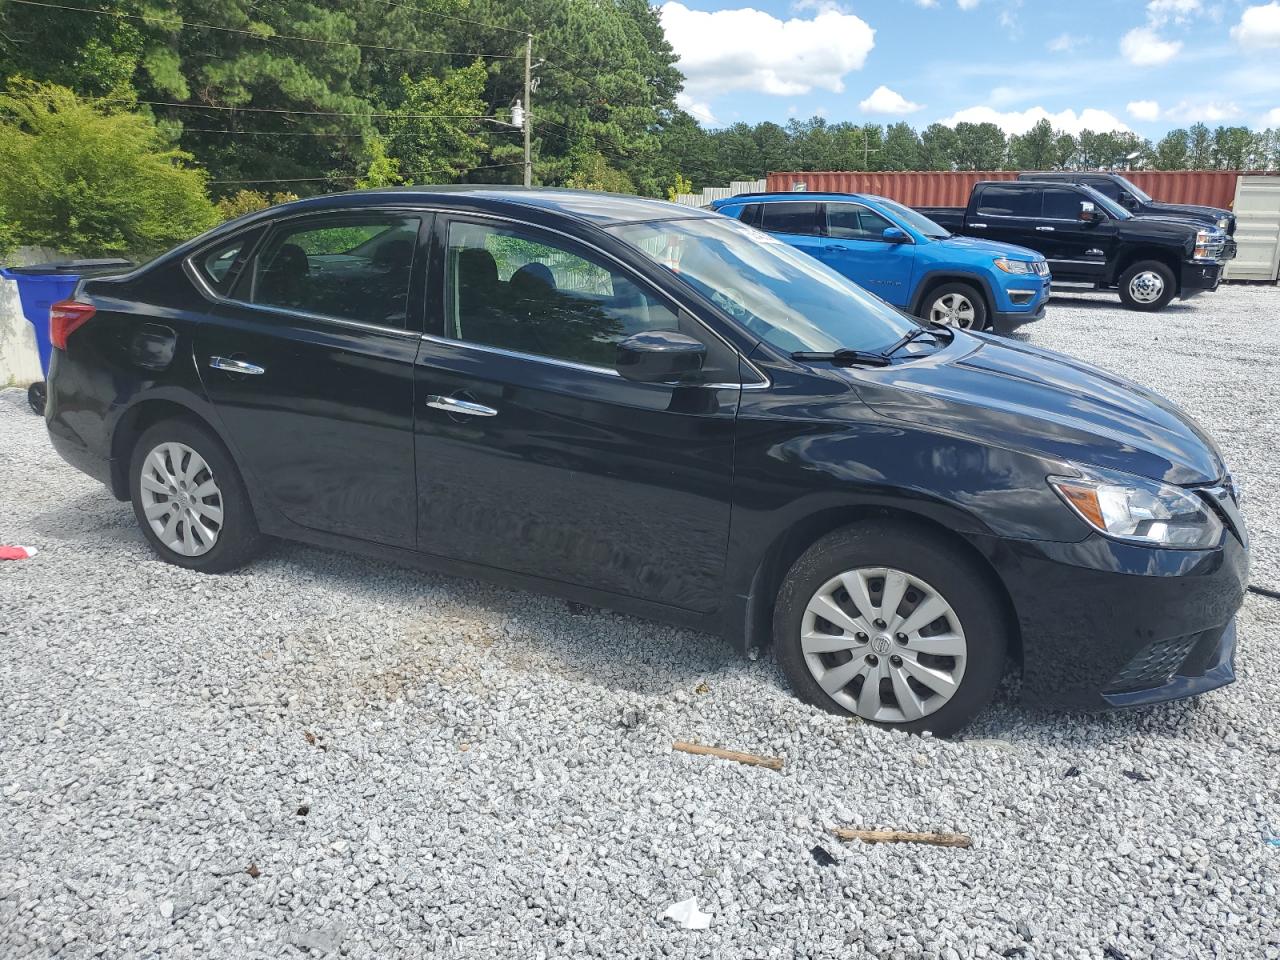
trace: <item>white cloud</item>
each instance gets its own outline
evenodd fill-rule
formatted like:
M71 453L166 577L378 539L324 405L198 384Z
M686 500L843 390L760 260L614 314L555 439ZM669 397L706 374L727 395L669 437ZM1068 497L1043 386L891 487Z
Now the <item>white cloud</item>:
M938 4L938 0L916 0L917 5L923 8L935 8Z
M1053 38L1047 44L1047 48L1053 52L1069 52L1075 49L1081 43L1081 38L1069 33L1065 32Z
M694 11L673 0L659 8L665 33L679 58L679 66L686 78L685 89L691 99L705 103L715 96L736 90L748 90L783 96L801 95L819 87L836 93L844 92L843 75L861 68L874 44L874 30L859 17L829 9L810 19L793 18L784 21L759 10L744 8L708 12Z
M1149 0L1147 7L1148 18L1153 25L1162 25L1171 21L1175 23L1185 23L1204 12L1201 0Z
M1150 100L1139 100L1128 102L1126 110L1135 120L1150 122L1157 120L1161 116L1158 102Z
M696 101L685 93L681 92L676 95L676 103L678 107L695 118L702 126L719 126L720 122L714 115L709 105L704 102Z
M901 115L915 112L923 109L923 105L908 100L900 94L881 84L868 97L859 102L859 106L864 112L891 115Z
M1267 128L1280 127L1280 107L1276 107L1264 114L1261 120L1261 126Z
M1181 41L1171 41L1163 39L1150 27L1139 27L1131 30L1122 37L1120 44L1121 52L1130 63L1139 66L1153 66L1163 64L1175 57L1182 47Z
M1263 5L1252 6L1243 11L1240 22L1230 31L1233 38L1242 46L1248 49L1261 49L1275 47L1280 47L1280 2L1273 2Z
M1078 114L1070 108L1054 114L1039 105L1023 111L1012 111L1002 112L986 106L976 106L962 110L939 122L952 127L959 122L978 123L989 122L997 124L1006 134L1025 134L1042 119L1048 119L1055 129L1075 134L1082 130L1127 132L1130 128L1109 112L1088 107Z
M980 1L981 0L957 0L957 4L961 10L971 10L977 7Z
M1232 102L1190 101L1184 100L1163 112L1163 119L1179 123L1194 123L1198 122L1215 123L1238 118L1244 113L1239 106Z

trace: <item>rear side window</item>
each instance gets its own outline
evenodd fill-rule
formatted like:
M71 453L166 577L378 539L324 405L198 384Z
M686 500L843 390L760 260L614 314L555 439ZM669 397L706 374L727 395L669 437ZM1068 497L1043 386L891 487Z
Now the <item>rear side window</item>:
M761 223L761 212L764 206L763 204L756 203L747 205L742 209L738 219L748 226L760 227Z
M766 231L774 233L805 235L819 235L819 204L815 202L785 202L764 204L761 227Z
M366 217L318 217L281 225L268 239L247 275L248 299L252 303L378 325L401 328L405 326L409 288L419 224L418 217L383 215Z
M1016 186L990 185L983 188L977 213L984 216L1039 217L1041 213L1041 188L1029 188Z
M842 203L828 203L826 207L826 232L829 237L841 239L874 240L883 240L884 230L895 225L885 218L865 207L856 204Z
M1068 189L1060 188L1046 188L1043 194L1043 216L1048 219L1071 220L1078 220L1081 210L1081 203L1087 199L1083 194Z
M194 255L190 260L190 264L209 288L219 295L225 295L231 288L252 251L257 240L263 232L261 227L239 235L235 238Z

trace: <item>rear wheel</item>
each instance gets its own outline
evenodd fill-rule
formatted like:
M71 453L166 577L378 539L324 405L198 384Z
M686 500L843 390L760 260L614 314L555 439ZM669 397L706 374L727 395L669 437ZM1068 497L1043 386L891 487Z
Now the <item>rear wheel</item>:
M1164 308L1176 294L1175 279L1169 267L1159 261L1142 261L1132 265L1123 272L1119 280L1119 293L1123 304L1128 308L1143 311L1157 311Z
M955 282L940 285L930 292L925 299L924 308L921 312L923 318L939 323L960 327L964 329L985 330L988 324L988 313L985 301L980 291L971 285Z
M145 430L134 446L130 469L130 492L136 516L146 538L160 558L180 566L204 572L223 572L244 564L260 550L262 542L240 474L220 441L203 427L186 420L176 419L159 422Z
M1004 615L995 593L965 552L943 538L918 528L878 520L834 533L815 543L791 568L781 588L775 610L774 637L777 659L800 697L831 712L852 714L874 723L903 730L948 735L962 728L991 700L1003 674L1008 640Z
M47 384L43 381L38 381L28 386L27 396L29 405L35 414L42 416L44 415L47 403Z

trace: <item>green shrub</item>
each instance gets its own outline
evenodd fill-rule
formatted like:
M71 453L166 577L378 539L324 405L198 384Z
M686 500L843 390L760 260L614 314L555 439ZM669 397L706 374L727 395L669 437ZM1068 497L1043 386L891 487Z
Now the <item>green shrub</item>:
M219 220L206 192L204 172L185 165L192 157L168 144L152 119L102 102L81 99L65 87L13 79L0 101L0 220L10 223L16 243L43 246L81 255L125 254L137 258L146 257L204 231Z
M216 208L219 218L224 221L229 220L276 205L294 201L300 198L295 193L279 192L268 194L253 190L241 189L234 194L217 201Z

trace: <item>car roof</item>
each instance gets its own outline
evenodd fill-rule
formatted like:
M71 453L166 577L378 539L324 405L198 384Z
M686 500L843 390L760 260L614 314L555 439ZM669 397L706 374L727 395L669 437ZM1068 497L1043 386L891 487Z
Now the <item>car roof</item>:
M884 199L872 195L832 191L779 191L775 192L743 193L713 201L713 206L722 206L735 202L802 201L826 200L833 199L837 200L872 201Z
M631 195L559 188L482 184L459 184L392 187L330 194L309 198L270 208L276 214L351 207L353 198L363 201L370 206L411 203L451 206L473 205L477 201L494 210L513 207L534 209L566 216L598 226L651 220L714 217L714 213L665 201Z

